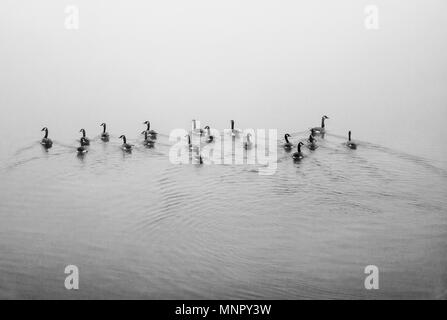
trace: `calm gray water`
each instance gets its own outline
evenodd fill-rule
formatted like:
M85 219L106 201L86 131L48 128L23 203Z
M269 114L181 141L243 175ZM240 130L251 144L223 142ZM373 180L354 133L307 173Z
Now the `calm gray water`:
M5 1L0 12L0 130L0 298L153 298L220 298L324 299L343 298L447 298L447 149L446 138L447 67L446 2L437 0L380 2L381 29L369 32L363 27L365 3L357 1L222 1L134 1L132 6L116 1L72 1L80 7L80 30L64 29L65 7L55 0L32 2ZM289 131L294 142L306 139L308 128L319 125L322 114L329 114L328 133L315 152L304 149L307 157L297 164L278 144L277 173L259 176L259 165L173 165L169 160L169 133L176 128L188 128L193 117L218 130L228 127L231 118L239 128L277 129L280 136ZM145 120L151 120L154 128L161 133L154 149L142 147L140 134ZM367 292L364 287L364 267L375 264L380 269L380 290ZM64 268L71 263L80 269L80 291L66 291ZM88 154L82 159L75 155L81 127L93 141ZM48 126L55 146L46 153L39 144L42 127ZM122 153L118 138L123 133L137 146L131 154ZM108 122L111 141L105 144L98 139L101 122ZM355 152L343 146L348 129L360 145Z
M132 154L122 153L117 136L108 144L96 140L84 158L77 158L75 148L58 142L48 153L36 142L18 151L1 171L0 238L1 255L0 272L0 297L5 298L341 298L444 298L447 284L447 218L445 213L447 189L447 173L416 157L364 142L355 151L345 148L342 139L329 134L320 142L320 148L298 163L291 161L290 154L279 149L277 174L260 176L255 165L172 165L168 159L169 141L161 135L154 149L146 149L135 139L136 148ZM65 291L63 269L68 263L77 265L81 272L79 293ZM363 268L371 263L381 269L380 291L372 293L365 290ZM293 135L295 141L303 136Z

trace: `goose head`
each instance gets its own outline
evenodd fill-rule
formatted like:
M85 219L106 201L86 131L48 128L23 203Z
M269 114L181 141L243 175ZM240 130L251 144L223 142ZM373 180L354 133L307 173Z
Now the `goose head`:
M47 127L44 127L44 129L43 127L41 131L46 133L45 134L44 138L48 138L48 128Z
M123 140L123 144L126 144L127 142L126 136L124 135L122 135L118 138Z

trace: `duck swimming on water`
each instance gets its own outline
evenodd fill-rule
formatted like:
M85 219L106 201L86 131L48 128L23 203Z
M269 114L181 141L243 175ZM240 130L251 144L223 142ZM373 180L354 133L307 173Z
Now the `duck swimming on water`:
M151 148L155 145L155 141L151 139L148 137L148 133L147 130L143 131L142 133L145 137L145 141L144 139L143 144L150 148Z
M357 149L357 144L351 141L351 131L349 131L348 134L348 141L346 142L346 146L349 148L354 150Z
M124 151L128 151L128 152L132 150L132 145L128 144L127 141L126 136L124 135L122 135L118 138L123 140L122 148Z
M49 128L45 127L40 131L44 131L45 133L44 138L42 138L41 143L42 146L48 149L52 147L53 143L52 140L48 138L48 129Z
M301 142L299 142L297 146L297 152L295 152L292 156L293 159L296 160L300 160L304 158L304 154L301 151L301 146L305 145Z
M142 124L146 124L147 126L147 130L145 130L149 133L148 134L152 139L156 139L157 138L157 134L159 134L155 131L150 129L150 121L146 121Z
M77 148L78 155L79 154L84 154L88 152L88 150L86 146L87 145L85 140L87 140L83 137L81 137L80 142L81 146Z
M325 120L330 118L325 115L322 118L321 127L315 127L310 130L313 130L314 135L317 134L324 134L325 132Z
M293 148L293 144L289 141L289 137L291 137L291 135L287 133L286 133L284 137L284 138L286 142L283 146L285 150L291 150Z
M81 129L80 131L82 134L82 138L83 138L85 139L81 139L81 144L82 146L86 146L90 145L90 140L86 137L86 133L85 129Z
M109 134L110 133L106 132L106 125L105 123L101 123L103 124L99 125L103 127L103 132L101 134L101 140L105 141L105 142L109 141Z
M207 135L206 142L209 143L213 142L214 140L214 136L211 135L210 127L208 126L207 126L203 129L207 130Z

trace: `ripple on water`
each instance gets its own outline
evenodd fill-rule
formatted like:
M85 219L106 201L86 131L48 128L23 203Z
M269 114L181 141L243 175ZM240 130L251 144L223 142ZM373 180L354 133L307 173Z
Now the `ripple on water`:
M432 287L435 280L446 276L447 220L445 213L447 189L447 173L423 159L361 141L357 150L349 150L343 145L344 137L329 134L318 140L319 148L313 152L305 149L306 157L298 164L278 145L277 169L274 175L259 175L260 166L242 165L173 165L168 160L170 144L166 135L159 134L154 149L145 148L139 139L130 142L136 146L131 154L122 153L117 138L105 143L95 140L85 158L76 157L76 143L55 142L53 148L45 152L38 143L20 149L1 166L0 237L2 257L0 297L39 297L39 281L26 266L39 265L43 275L49 279L47 294L54 297L59 294L48 270L74 258L83 266L94 289L86 293L89 297L224 298L356 298L366 295L358 285L365 265L373 263L384 267L384 276L393 275L377 297L439 297L445 295L445 287ZM292 134L293 141L306 140L306 132ZM414 286L405 286L403 293L397 290L411 276ZM112 292L111 280L119 290Z

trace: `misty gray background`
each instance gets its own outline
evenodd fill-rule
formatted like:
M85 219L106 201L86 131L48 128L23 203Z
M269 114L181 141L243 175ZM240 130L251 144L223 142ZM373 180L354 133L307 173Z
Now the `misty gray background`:
M142 120L150 119L155 129L168 134L172 128L188 128L193 117L216 128L226 128L233 117L240 128L277 128L283 131L300 131L319 124L322 113L329 115L328 128L332 133L345 134L351 128L355 138L380 144L430 159L438 166L447 168L445 134L447 66L446 55L447 36L446 2L441 0L417 1L283 1L198 1L91 1L31 1L3 0L0 12L0 87L1 127L8 131L1 143L0 156L10 155L17 147L40 138L40 127L49 126L52 139L73 142L81 126L96 133L99 123L107 121L111 132L138 136ZM380 29L371 31L364 29L365 7L368 3L379 6ZM65 30L66 5L77 5L80 11L80 30Z

